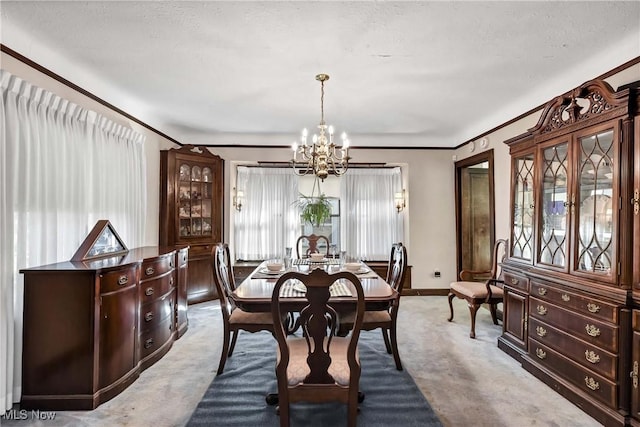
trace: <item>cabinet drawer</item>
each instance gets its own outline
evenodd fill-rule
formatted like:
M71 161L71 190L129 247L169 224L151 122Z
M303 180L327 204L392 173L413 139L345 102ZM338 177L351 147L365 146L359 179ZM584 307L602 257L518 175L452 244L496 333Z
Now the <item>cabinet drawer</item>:
M618 327L614 325L605 323L562 308L546 301L540 300L531 296L529 312L530 316L537 318L548 324L577 337L594 345L608 350L614 353L618 352Z
M531 357L546 368L555 372L560 376L570 381L590 397L595 398L612 408L618 408L617 384L583 367L545 345L529 337L529 348L531 353Z
M167 318L173 314L175 303L174 301L175 297L175 292L172 292L152 302L141 306L140 315L140 327L141 331L146 331L152 329Z
M141 271L140 278L141 282L161 276L169 271L173 269L174 259L174 254L170 253L152 260L143 262L141 267Z
M173 318L169 317L161 322L153 329L146 331L142 331L140 335L140 347L141 359L145 358L163 346L167 341L171 339L174 327Z
M124 269L114 270L100 274L100 293L105 293L114 292L133 285L136 285L136 266Z
M526 277L514 274L510 272L504 271L503 276L504 284L516 289L526 292L528 291L528 280Z
M145 304L155 300L160 297L168 293L174 286L175 279L173 273L169 273L164 276L157 279L141 283L140 290L140 300L141 304Z
M584 366L614 381L617 379L617 369L618 357L600 348L585 342L565 333L560 330L537 319L532 318L529 325L532 336L538 341L557 350L563 354Z
M189 252L188 248L185 248L178 251L177 256L178 263L178 267L182 267L188 264L188 256Z
M578 311L591 317L597 318L609 322L618 323L618 306L595 299L576 293L563 290L538 282L531 280L531 295L544 300Z

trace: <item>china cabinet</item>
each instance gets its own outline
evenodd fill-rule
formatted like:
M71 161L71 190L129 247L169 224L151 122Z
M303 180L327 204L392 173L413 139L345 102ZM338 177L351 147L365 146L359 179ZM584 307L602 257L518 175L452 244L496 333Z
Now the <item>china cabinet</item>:
M145 247L128 250L109 222L101 219L70 261L20 270L24 277L24 292L21 408L55 410L92 409L115 396L131 384L141 372L161 358L171 347L176 335L176 303L175 282L181 282L174 269L175 247Z
M525 133L504 142L510 146L512 183L510 254L503 264L505 287L503 334L498 341L499 347L522 362L522 366L605 425L622 425L633 423L632 408L638 408L637 386L632 369L632 328L640 333L632 299L632 277L638 278L637 264L634 260L632 235L639 237L638 220L634 221L631 203L634 179L634 120L638 110L639 99L635 84L615 91L605 81L593 80L546 103L536 126ZM635 259L640 256L636 245ZM636 159L636 187L638 179Z
M187 297L189 304L217 298L213 277L211 252L214 244L223 240L223 184L224 162L220 157L211 153L207 149L190 145L186 145L180 148L161 151L160 181L161 185L160 198L160 210L159 241L161 245L189 245L189 274L187 280Z

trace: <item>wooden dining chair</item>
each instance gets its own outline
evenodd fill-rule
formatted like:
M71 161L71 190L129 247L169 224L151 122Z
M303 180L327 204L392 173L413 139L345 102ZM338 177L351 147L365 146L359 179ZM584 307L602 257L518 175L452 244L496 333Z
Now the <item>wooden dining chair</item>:
M397 343L397 319L400 302L400 298L404 284L405 276L405 271L407 264L407 254L406 247L401 243L396 243L392 245L387 271L386 282L397 291L397 295L388 310L370 311L365 311L362 329L368 331L380 328L381 330L387 352L393 355L397 370L403 370ZM352 326L354 322L354 312L344 314L340 320L341 326L341 330L349 330Z
M231 357L233 353L239 332L243 330L248 332L269 331L273 332L273 321L270 313L257 313L243 311L235 305L230 295L235 289L235 285L234 276L230 261L230 252L227 244L218 243L213 250L213 255L214 281L219 297L223 321L223 344L217 374L221 374L223 372L227 357Z
M491 264L491 270L481 271L462 270L460 273L460 281L452 282L448 296L448 300L450 311L449 323L453 320L454 314L452 300L456 297L466 300L470 311L471 323L470 338L476 338L475 329L476 315L479 308L484 304L488 304L492 318L494 324L498 325L497 310L497 305L503 301L503 282L499 263L506 257L506 252L508 245L508 240L502 239L496 240L493 248ZM481 281L474 280L478 277L486 278L488 275L488 279Z
M305 258L309 258L311 253L324 253L327 257L329 254L330 242L327 236L321 235L312 234L310 235L302 235L297 239L296 246L296 252L299 259ZM305 242L309 247L305 250L304 249Z
M275 327L274 334L278 344L276 364L280 426L289 426L290 404L301 401L312 402L337 401L348 404L348 426L356 426L358 409L358 391L361 369L357 347L364 314L365 305L363 288L359 279L353 273L345 271L329 274L323 269L314 269L309 273L290 271L281 276L276 283L272 295L272 317ZM337 313L328 303L330 296L330 286L338 280L351 282L355 290L356 314L354 326L350 334L343 338L335 334L338 323ZM306 286L305 297L308 303L300 312L300 322L303 332L302 336L287 336L281 305L281 289L289 280L298 280Z

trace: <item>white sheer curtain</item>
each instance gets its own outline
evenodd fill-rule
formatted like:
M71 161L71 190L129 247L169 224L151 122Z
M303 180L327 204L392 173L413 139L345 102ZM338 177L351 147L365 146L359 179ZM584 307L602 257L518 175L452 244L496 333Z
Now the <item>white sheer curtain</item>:
M294 247L300 228L299 210L295 203L298 198L298 176L294 174L290 168L267 168L238 166L237 171L237 179L236 188L244 192L244 200L241 212L236 213L235 228L235 241L236 259L251 260L260 260L283 256L285 247Z
M0 414L9 409L21 397L21 372L23 279L18 269L69 260L98 219L109 219L129 248L143 245L146 205L146 168L144 152L144 136L28 83L0 69L0 302Z
M402 187L402 179L400 167L388 169L356 169L350 170L341 177L340 197L342 202L341 223L341 248L347 251L347 255L366 260L387 260L393 243L402 241L403 235L403 215L399 215L394 204L394 193L401 191Z

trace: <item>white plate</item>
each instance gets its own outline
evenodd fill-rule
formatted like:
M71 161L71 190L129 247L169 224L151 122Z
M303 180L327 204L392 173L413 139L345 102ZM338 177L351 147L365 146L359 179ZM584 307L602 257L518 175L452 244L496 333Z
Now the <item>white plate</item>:
M260 273L270 275L279 275L283 273L284 271L285 270L276 271L272 271L265 267L259 270Z

